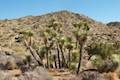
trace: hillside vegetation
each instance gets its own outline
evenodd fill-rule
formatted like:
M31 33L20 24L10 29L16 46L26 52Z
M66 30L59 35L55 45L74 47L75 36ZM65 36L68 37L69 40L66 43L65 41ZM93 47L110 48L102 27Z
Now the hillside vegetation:
M4 75L7 78L0 79L1 80L8 80L7 76L8 77L10 76L10 80L14 80L11 78L16 78L16 80L30 80L30 75L34 75L33 76L31 80L53 80L51 79L58 80L112 80L117 80L120 76L120 69L119 65L120 61L120 28L115 26L119 23L113 23L113 22L106 24L101 23L83 15L78 14L67 11L60 11L58 12L50 13L45 15L39 16L29 16L11 20L0 20L0 57L2 61L0 61L0 74ZM13 75L10 75L5 72L13 71ZM44 79L43 75L47 77ZM28 78L25 77L28 76ZM46 73L41 73L44 72Z

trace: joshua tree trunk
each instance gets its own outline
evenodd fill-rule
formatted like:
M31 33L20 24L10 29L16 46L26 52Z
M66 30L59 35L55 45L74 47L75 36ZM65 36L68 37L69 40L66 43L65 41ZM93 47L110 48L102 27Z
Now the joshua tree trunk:
M75 48L77 49L78 47L78 42L77 41L75 42L76 46Z
M29 46L32 46L32 37L29 37Z
M61 67L61 63L60 58L60 54L58 46L57 47L57 54L58 60L59 70Z
M43 64L43 60L41 56L40 55L36 49L36 53L39 57L42 64Z
M68 66L65 59L64 53L62 49L62 46L60 44L59 47L61 52L62 58L62 67L64 67L68 68Z
M68 65L70 68L71 60L71 49L69 49L68 56Z
M78 46L80 47L79 50L79 61L76 73L79 74L80 69L81 67L82 55L82 51L83 45L80 45L82 46Z
M30 52L33 57L40 66L42 66L42 64L40 60L34 55L37 54L33 51L32 47L28 45L27 41L26 40L24 41L26 48L27 46L27 50L28 48Z
M49 68L49 54L48 56L49 50L47 44L47 40L48 39L44 38L44 42L46 49L46 57L47 63L46 67Z
M46 53L47 64L47 68L49 68L49 60L48 49Z
M53 68L53 65L52 60L49 60L49 67L52 68ZM50 48L49 47L49 52L50 58L52 55L52 53ZM54 55L53 58L54 60Z
M91 54L88 58L88 60L90 60L92 56Z
M54 55L54 63L56 70L57 68L57 66L56 55Z

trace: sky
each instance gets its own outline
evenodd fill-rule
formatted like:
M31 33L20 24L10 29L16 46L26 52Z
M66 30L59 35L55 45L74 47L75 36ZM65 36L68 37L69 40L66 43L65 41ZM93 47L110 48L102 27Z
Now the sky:
M0 0L0 19L13 19L22 17L27 16L33 15L34 16L42 15L47 13L54 12L62 10L66 10L71 11L73 12L82 14L94 19L95 20L105 23L112 21L120 21L120 0Z

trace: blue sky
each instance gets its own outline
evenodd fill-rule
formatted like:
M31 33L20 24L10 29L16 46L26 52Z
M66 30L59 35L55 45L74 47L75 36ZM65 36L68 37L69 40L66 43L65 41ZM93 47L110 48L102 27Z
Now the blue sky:
M120 0L0 0L0 19L12 19L21 17L25 16L34 15L40 15L61 10L68 10L73 12L77 12L78 13L83 14L92 18L98 21L104 22L105 23L111 21L120 21Z

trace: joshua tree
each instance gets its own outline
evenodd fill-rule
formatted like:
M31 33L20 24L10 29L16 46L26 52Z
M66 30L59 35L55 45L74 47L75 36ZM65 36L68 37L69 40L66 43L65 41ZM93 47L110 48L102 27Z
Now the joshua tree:
M76 73L78 74L81 66L82 56L82 50L85 43L87 39L87 34L89 30L89 26L85 23L77 23L72 25L75 27L75 31L73 32L75 36L77 42L75 42L79 44L79 52L80 56L79 54L79 60L78 67Z
M51 59L49 59L51 62L51 68L56 68L57 70L57 59L56 54L50 54L52 55L48 57ZM53 65L54 63L54 67Z
M71 54L72 56L71 52L74 47L74 43L70 40L72 39L68 40L65 42L65 48L69 49L68 50L68 61L67 61L69 68L71 63L72 58L71 60Z
M64 67L68 68L68 65L67 65L64 53L63 49L64 43L66 39L65 37L58 36L57 39L59 48L61 53L62 59L62 67Z
M53 56L54 60L55 68L57 68L57 66L56 55Z
M49 27L48 26L44 28L41 32L41 36L43 39L44 44L46 48L46 53L47 65L49 69L49 65L51 61L49 61L49 55L51 55L51 49L56 46L53 45L56 43L56 38L57 34L56 31L54 31L51 27L53 26Z
M45 48L46 52L47 65L46 67L49 68L49 56L48 52L49 52L48 42L49 30L50 29L46 29L46 30L41 32L41 36L43 39L44 44L46 49Z
M61 63L60 54L59 41L59 33L58 33L54 30L52 30L50 36L51 34L51 41L53 42L53 46L57 51L57 56L54 57L57 58L58 58L58 65L60 69L61 67ZM55 62L55 61L54 60L54 62Z
M61 68L60 55L60 51L62 51L58 49L60 49L60 46L57 37L58 39L58 34L59 34L61 27L60 29L61 25L59 21L58 23L55 19L52 19L49 24L44 27L44 29L41 29L41 33L40 31L41 35L41 36L43 40L44 44L47 49L45 50L47 50L46 53L47 65L49 68L49 55L52 55L48 53L51 52L51 48L53 47L57 47L58 57L59 68Z
M49 28L54 30L58 32L61 32L62 25L63 26L61 22L60 22L55 19L53 19L51 20L49 25L47 25Z
M45 59L46 51L47 53L47 48L44 46L40 46L38 50L37 49L37 53L41 59L41 61L43 65L44 67L45 65L43 61Z
M28 31L27 34L29 38L29 46L32 46L32 42L33 32L32 31Z
M56 44L57 48L57 52L58 62L59 68L61 68L61 64L60 55L59 46L57 45Z
M30 52L33 57L37 62L40 66L42 65L40 60L37 56L37 54L33 49L31 45L31 38L33 35L32 31L28 30L29 31L23 31L19 33L19 37L14 39L17 39L17 41L21 41L22 42L23 40L25 47L26 45L26 47Z
M79 42L79 54L80 52L79 58L79 62L77 70L77 74L78 74L81 66L82 56L82 50L85 42L87 38L87 35L85 34L80 35L82 36L80 40L78 40Z
M53 18L50 22L50 24L46 26L46 28L44 36L44 41L45 45L49 47L48 48L48 50L51 50L49 49L55 44L57 44L57 50L59 50L58 48L58 44L56 39L57 37L56 38L58 31L59 33L61 28L60 27L62 26L60 22L58 22L54 19ZM59 51L58 51L58 55L59 69L61 67L60 64L60 56ZM46 55L47 53L46 57L47 55L47 57L48 58L48 53L49 51L47 52ZM47 64L49 64L48 59L47 58L47 60ZM49 41L50 45L49 46L46 44L48 44Z
M19 32L19 40L22 40L20 41L25 40L29 43L29 47L30 46L32 45L32 41L33 33L31 30L26 30L24 31Z
M57 21L58 20L52 19L50 23L50 25L48 25L49 29L53 30L52 31L52 35L54 42L55 45L56 43L56 47L58 54L57 58L58 56L58 60L59 68L64 67L68 67L68 65L67 65L64 53L63 49L64 43L65 41L63 40L65 40L63 35L63 37L61 37L62 35L61 36L62 29L62 25L63 27L62 23ZM60 57L60 53L61 52L62 59L62 63L61 65Z

